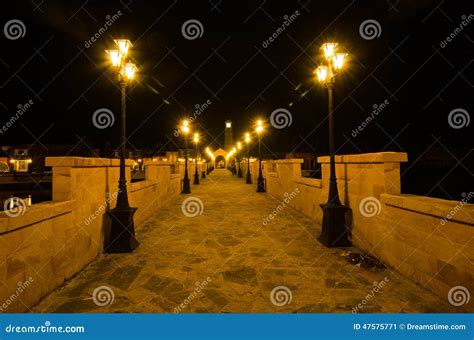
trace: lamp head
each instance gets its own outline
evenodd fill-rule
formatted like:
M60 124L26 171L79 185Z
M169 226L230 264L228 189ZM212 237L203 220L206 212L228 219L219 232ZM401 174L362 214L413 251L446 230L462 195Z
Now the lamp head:
M116 39L114 40L118 47L120 51L123 56L127 56L129 50L131 46L132 48L132 43L127 39Z
M328 74L328 67L324 65L321 65L317 67L317 68L314 72L317 76L319 82L323 82L323 83L327 80Z
M329 42L330 43L324 43L321 48L322 49L323 49L326 59L329 60L333 57L335 52L335 48L337 45L337 43L333 43Z
M138 69L134 63L126 63L124 69L123 67L122 76L123 76L128 80L133 80L134 77Z
M112 66L116 67L120 67L122 60L122 55L120 51L118 50L106 50L106 52L109 56Z
M346 53L337 53L332 57L334 67L337 71L338 70L342 69L343 66L345 61Z

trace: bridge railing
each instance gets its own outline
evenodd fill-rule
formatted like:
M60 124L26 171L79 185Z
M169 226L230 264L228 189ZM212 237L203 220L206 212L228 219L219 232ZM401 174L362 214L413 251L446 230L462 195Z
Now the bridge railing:
M46 157L46 165L52 167L53 181L52 191L53 201L34 204L19 212L0 212L0 237L2 241L0 248L0 301L9 301L7 310L0 311L15 312L24 311L83 268L103 251L103 230L106 222L105 213L115 206L118 193L119 159L68 157ZM171 174L171 162L150 162L145 164L146 176L144 181L130 183L132 160L127 160L126 176L130 206L138 208L135 217L135 225L138 230L142 222L179 193L181 174ZM28 286L18 298L10 298L17 295L18 282L28 282Z
M461 284L474 293L474 276L472 272L472 262L474 258L474 249L472 241L474 237L474 205L467 203L468 199L461 201L451 201L422 196L401 194L400 163L407 161L407 154L393 152L335 156L339 193L342 203L351 208L351 231L353 244L364 251L376 256L386 264L443 297L446 297L451 287ZM327 202L329 186L329 157L318 157L318 161L322 166L322 179L301 178L301 159L290 159L265 161L264 171L267 187L267 193L281 200L287 199L287 204L315 220L314 226L310 226L311 234L320 235L322 219L322 210L319 205ZM268 171L270 163L276 171ZM472 200L474 193L469 193Z

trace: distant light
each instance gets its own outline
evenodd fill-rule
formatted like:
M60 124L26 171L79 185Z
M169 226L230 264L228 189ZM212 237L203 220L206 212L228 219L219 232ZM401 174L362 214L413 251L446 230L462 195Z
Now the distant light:
M232 123L228 121L229 122L224 123L226 124L226 128L231 128L232 124Z

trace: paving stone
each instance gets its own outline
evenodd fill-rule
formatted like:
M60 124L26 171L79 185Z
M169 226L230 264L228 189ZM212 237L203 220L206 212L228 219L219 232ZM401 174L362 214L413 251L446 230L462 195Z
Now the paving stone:
M232 176L225 170L216 170L198 186L192 186L192 195L180 195L137 228L137 235L140 245L132 254L117 254L101 256L57 290L51 293L33 308L33 312L78 312L101 313L106 312L173 313L178 306L187 302L181 313L247 313L307 313L326 312L349 313L371 293L375 283L389 277L389 282L367 302L359 312L456 312L445 299L440 298L401 275L388 269L373 272L347 263L341 255L342 250L323 247L315 238L315 229L311 220L289 208L282 209L270 223L263 225L263 221L281 202L265 194L256 193L255 185L246 185L245 180ZM95 305L91 298L92 290L101 285L113 286L115 295L113 304L102 307ZM183 199L196 196L203 202L204 212L196 217L185 216L181 209ZM271 300L272 289L286 289L291 296L291 303L276 307Z

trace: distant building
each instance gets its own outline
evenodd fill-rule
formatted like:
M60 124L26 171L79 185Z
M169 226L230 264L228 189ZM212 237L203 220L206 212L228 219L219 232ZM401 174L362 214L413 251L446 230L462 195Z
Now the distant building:
M227 151L232 150L230 149L234 146L233 143L233 135L232 122L229 120L228 119L225 123L225 138L224 149Z

